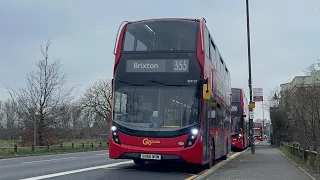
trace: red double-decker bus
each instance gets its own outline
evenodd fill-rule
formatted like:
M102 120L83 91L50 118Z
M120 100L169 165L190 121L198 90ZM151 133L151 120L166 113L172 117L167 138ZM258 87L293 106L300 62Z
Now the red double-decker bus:
M230 125L231 121L231 107L230 96L231 92L230 73L215 44L208 30L204 19L170 19L154 19L131 22L125 22L120 26L115 47L115 56L113 82L112 116L110 134L109 157L115 159L133 159L136 164L143 164L147 161L174 161L205 165L209 168L214 160L221 158L226 159L231 149Z
M263 123L261 122L256 122L258 121L254 122L254 136L256 140L264 141L263 140Z
M231 124L232 124L231 129L232 149L237 150L242 150L246 149L249 145L249 123L248 112L249 114L248 107L248 102L245 95L244 90L240 88L232 88L232 103L231 110L232 120Z

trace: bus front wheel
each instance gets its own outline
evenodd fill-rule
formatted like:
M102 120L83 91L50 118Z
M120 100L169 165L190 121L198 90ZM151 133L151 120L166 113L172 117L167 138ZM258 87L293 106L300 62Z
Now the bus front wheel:
M212 158L209 162L209 163L206 164L206 168L209 169L213 166L213 162L215 161L215 148L214 139L212 139L212 148L211 152L212 154Z
M145 163L145 161L140 159L135 159L133 160L136 165L144 165Z

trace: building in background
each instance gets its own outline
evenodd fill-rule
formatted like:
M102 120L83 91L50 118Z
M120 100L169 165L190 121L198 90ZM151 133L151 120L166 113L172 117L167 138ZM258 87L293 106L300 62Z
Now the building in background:
M291 82L280 84L280 88L281 100L280 102L286 102L286 97L287 99L288 92L292 93L297 89L302 86L309 85L313 86L311 85L319 84L320 82L320 70L315 70L311 72L310 75L300 76L295 76L293 80ZM287 104L279 104L284 106Z

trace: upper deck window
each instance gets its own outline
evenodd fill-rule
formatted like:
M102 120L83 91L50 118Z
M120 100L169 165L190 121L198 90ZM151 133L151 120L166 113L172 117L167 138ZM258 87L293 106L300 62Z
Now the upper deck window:
M240 98L241 92L239 89L232 89L232 102L240 102Z
M187 50L192 51L196 50L197 46L198 28L199 23L198 22L183 20L152 20L148 21L145 21L128 24L126 28L125 36L123 46L123 51L166 51Z

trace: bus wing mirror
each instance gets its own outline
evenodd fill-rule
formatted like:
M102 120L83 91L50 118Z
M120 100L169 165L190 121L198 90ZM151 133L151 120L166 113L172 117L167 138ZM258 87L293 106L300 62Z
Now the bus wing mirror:
M243 117L246 117L246 115L243 115Z

